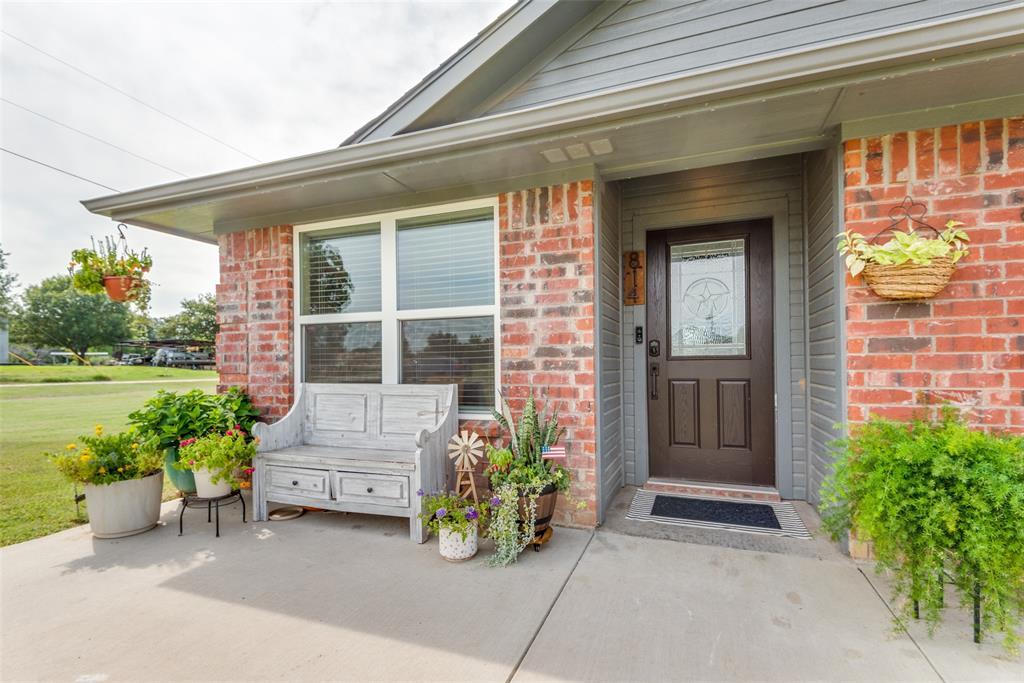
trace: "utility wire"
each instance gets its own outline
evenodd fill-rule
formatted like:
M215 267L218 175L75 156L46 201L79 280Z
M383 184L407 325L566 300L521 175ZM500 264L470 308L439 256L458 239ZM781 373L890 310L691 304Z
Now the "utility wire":
M75 178L98 186L116 193L121 191L111 187L55 166L46 163L2 147L0 147L0 151L2 151L25 160Z
M204 131L144 101L65 60L52 54L5 30L0 30L2 34L52 59L118 93L145 107L166 117L171 120L220 144L256 162L260 162L259 159Z
M55 119L17 103L4 97L0 97L0 101L34 115L54 124L77 133L119 151L163 169L176 174L182 177L189 177L181 172L157 162L96 136Z

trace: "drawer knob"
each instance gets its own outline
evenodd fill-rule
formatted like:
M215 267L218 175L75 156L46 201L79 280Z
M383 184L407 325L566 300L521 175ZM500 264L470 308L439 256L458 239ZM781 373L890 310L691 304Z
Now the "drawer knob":
M367 493L373 493L373 487L367 487Z
M298 485L298 481L297 480L293 480L292 483L293 486L297 486Z

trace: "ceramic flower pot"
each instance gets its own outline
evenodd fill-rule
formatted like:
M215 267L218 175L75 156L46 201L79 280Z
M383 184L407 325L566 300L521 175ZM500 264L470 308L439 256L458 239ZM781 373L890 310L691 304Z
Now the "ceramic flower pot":
M123 302L132 298L131 290L136 285L138 278L127 276L103 276L103 284L109 298L114 301Z
M231 486L229 481L222 481L214 484L211 480L213 473L205 467L193 470L196 489L196 495L202 498L215 498L228 495L231 491Z
M170 447L165 450L165 470L171 482L180 492L187 493L196 493L196 488L194 476L191 471L177 469L174 465L178 460L178 449L175 447Z
M159 518L163 484L163 470L144 478L122 481L104 485L85 484L85 490L90 526L94 537L105 539L119 538L145 532L157 525Z
M475 556L478 550L478 529L475 523L464 539L458 532L442 527L439 532L439 548L441 556L448 561L459 562L467 560Z

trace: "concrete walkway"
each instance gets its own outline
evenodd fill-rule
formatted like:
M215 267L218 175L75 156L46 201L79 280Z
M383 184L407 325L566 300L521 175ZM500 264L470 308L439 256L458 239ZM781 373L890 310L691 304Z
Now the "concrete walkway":
M168 504L161 528L120 541L94 541L85 526L0 550L0 678L5 681L40 680L82 681L425 680L449 681L622 680L1022 680L1024 664L1004 658L996 645L971 646L966 632L943 631L935 641L891 635L889 610L857 566L844 559L800 556L637 537L610 531L556 530L555 540L540 553L525 552L519 564L504 570L488 568L482 558L455 566L440 559L434 540L420 547L409 541L403 520L356 515L312 513L294 521L241 525L237 506L222 510L222 537L216 539L201 510L188 511L184 536L178 537L174 504Z

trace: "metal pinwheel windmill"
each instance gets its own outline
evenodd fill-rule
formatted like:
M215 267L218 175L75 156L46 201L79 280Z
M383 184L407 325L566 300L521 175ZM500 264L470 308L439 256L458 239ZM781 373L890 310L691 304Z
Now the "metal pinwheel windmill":
M465 498L471 496L475 504L479 502L478 494L475 484L474 470L477 462L483 457L484 443L477 433L463 430L457 435L452 437L449 442L448 449L449 458L455 461L455 468L457 475L455 490L457 494Z

